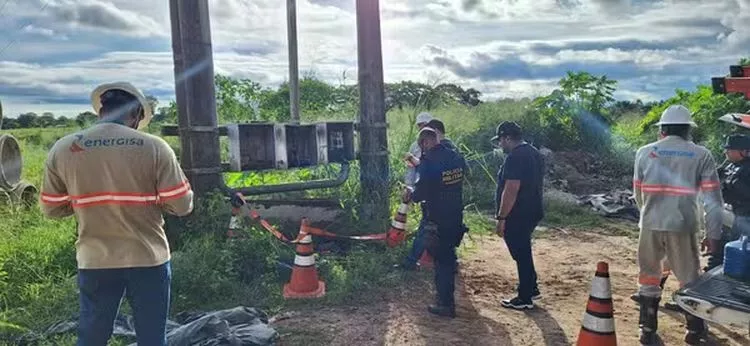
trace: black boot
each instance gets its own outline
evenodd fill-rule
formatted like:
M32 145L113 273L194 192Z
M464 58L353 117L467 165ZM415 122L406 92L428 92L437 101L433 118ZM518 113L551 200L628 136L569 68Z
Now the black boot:
M630 299L635 302L638 303L640 302L640 296L638 292L636 292L630 296ZM665 276L661 279L659 287L663 290L666 282L668 278L668 276Z
M640 334L640 341L641 345L655 345L658 341L657 334L658 320L657 316L660 302L660 298L640 296L640 314L639 318Z
M697 317L687 313L685 314L686 318L687 330L684 341L689 345L702 345L706 340L707 342L708 332L706 324L703 319Z

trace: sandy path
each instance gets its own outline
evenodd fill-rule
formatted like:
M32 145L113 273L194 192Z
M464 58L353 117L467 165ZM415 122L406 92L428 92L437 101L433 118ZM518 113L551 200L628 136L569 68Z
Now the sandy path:
M305 333L323 344L344 345L565 345L575 344L597 261L603 260L609 263L612 282L618 343L622 345L638 345L638 308L628 297L636 289L635 241L624 237L605 236L591 233L563 233L534 240L535 261L544 298L538 302L536 310L529 312L510 311L499 306L499 301L513 293L516 284L515 264L510 257L503 241L493 237L485 237L478 248L463 260L459 272L457 318L452 320L429 316L425 311L433 296L431 284L427 283L421 286L395 289L381 303L357 307L339 307L300 314L276 324L282 331L282 345L311 344L300 333ZM684 319L679 313L660 313L660 333L665 345L683 345ZM750 339L741 331L712 326L713 345L750 345ZM676 288L676 280L671 278L667 285L669 293Z

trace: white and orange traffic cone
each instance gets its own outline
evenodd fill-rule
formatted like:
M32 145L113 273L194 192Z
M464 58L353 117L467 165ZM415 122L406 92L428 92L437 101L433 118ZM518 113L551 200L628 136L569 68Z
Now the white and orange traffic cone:
M577 346L616 346L617 344L613 314L613 305L608 267L607 262L598 262L597 269L591 285L591 291L583 318L582 325L577 342Z
M395 247L405 240L405 234L407 218L408 208L408 203L402 202L397 211L392 221L392 225L387 233L386 242L389 247Z
M284 285L283 291L283 295L286 299L303 298L319 298L325 296L325 283L319 280L316 266L312 241L312 235L306 230L310 222L306 219L302 219L298 243L290 282Z

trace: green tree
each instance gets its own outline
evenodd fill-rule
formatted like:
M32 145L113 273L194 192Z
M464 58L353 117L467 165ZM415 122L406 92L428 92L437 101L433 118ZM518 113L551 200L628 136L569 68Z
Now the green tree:
M93 123L97 121L98 117L95 113L88 111L81 113L77 116L75 121L77 125L81 127L82 128L86 127Z
M45 112L37 119L38 126L44 128L51 127L55 126L56 122L56 120L54 114L50 112Z
M653 124L657 123L665 109L672 105L682 105L688 108L693 115L693 119L698 126L693 133L694 139L707 145L718 155L721 150L720 146L723 138L731 132L739 129L735 126L719 121L718 118L728 113L739 113L747 111L750 105L743 95L735 94L715 94L711 86L705 85L699 85L694 92L678 89L675 95L659 105L652 108L641 122L640 127L643 134L649 133L654 138L656 130Z
M568 72L566 76L559 81L560 88L555 90L549 95L537 98L533 103L530 111L538 117L542 127L542 142L554 149L580 149L598 151L609 151L611 141L609 128L611 123L608 117L608 106L614 99L613 94L616 89L616 81L609 79L605 76L595 76L585 72Z
M39 127L38 115L36 113L30 112L29 113L25 113L18 116L17 120L19 129L20 128L30 128Z

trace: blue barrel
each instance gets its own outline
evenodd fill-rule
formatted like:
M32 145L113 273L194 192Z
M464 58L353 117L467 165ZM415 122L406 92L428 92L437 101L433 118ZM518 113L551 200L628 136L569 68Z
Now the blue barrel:
M726 244L724 251L724 274L738 280L746 281L750 281L750 249L748 249L748 244L750 240L747 235L743 235L740 240L730 242Z

